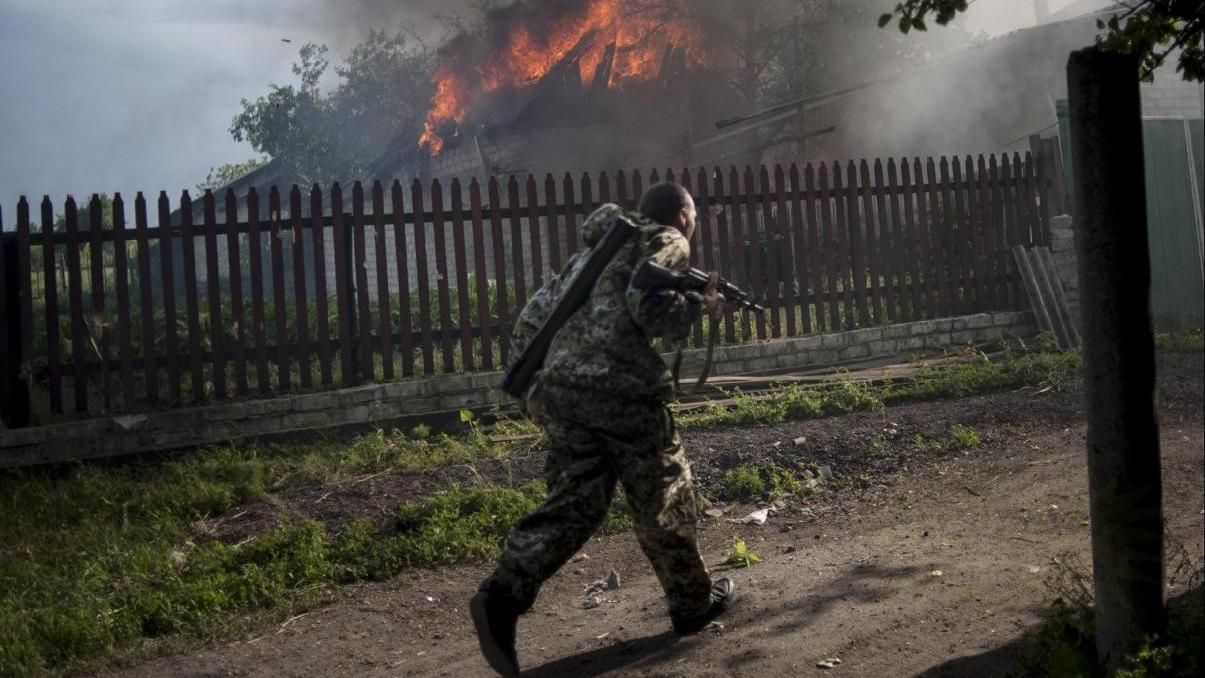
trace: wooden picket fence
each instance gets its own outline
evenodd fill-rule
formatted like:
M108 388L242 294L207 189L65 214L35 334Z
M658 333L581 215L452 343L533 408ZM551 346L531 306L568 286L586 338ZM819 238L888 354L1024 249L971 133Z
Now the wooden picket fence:
M108 211L112 228L83 228L74 199L66 198L60 229L49 197L42 199L37 222L25 197L17 204L15 232L4 232L0 272L0 378L0 408L10 427L102 414L131 413L197 403L334 388L442 373L499 370L510 356L506 334L527 298L578 249L578 225L598 204L615 201L631 208L646 184L641 172L614 175L510 178L403 185L398 182L286 191L206 193L195 202L186 191L174 206L164 192L152 206L140 192L129 206L119 194L107 205L94 195L83 212L88 224L102 224ZM669 179L690 188L700 208L692 262L752 291L770 311L764 317L732 313L723 322L723 340L730 343L802 335L968 313L1022 308L1024 299L1007 255L1012 245L1047 244L1052 166L1029 154L936 159L650 172L647 185ZM704 344L701 323L689 341Z

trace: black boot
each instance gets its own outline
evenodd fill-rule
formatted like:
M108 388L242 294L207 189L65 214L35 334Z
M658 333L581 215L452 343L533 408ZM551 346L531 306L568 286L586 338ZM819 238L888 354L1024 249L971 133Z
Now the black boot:
M519 671L515 646L517 620L518 616L511 606L486 591L480 591L471 599L470 610L482 653L491 667L500 674L508 678L519 676Z
M674 619L672 621L673 628L676 633L683 635L694 633L702 629L723 612L734 599L735 587L732 581L727 577L714 580L710 593L710 608L704 613L695 617Z

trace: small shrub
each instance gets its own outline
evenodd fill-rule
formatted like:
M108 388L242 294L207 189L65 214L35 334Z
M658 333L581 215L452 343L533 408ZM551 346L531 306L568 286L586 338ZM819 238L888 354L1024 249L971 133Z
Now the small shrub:
M768 498L772 499L801 494L804 486L791 471L773 463L763 465L743 465L727 470L721 480L717 495L722 499L739 501L760 498Z
M1057 338L1052 332L1042 332L1033 339L1034 346L1037 351L1046 352L1053 352L1058 350Z
M943 440L934 438L930 438L918 433L913 438L912 444L913 448L916 452L935 456L943 454L947 451L947 443Z
M953 424L950 428L950 433L955 449L964 450L978 448L982 443L981 438L975 430L969 427L959 424Z
M758 555L750 550L744 540L738 538L734 540L733 545L726 557L724 564L739 568L746 568L761 562L762 558Z
M623 532L632 528L632 521L631 510L625 496L620 492L619 496L614 500L603 522L599 528L599 534L614 534Z
M772 464L765 469L768 475L768 497L775 498L797 495L802 491L803 486L793 473L785 469Z
M883 403L873 392L870 385L864 382L857 382L847 379L840 379L825 393L825 397L822 405L824 414L829 415L845 414L853 412L877 410L883 408Z
M802 419L817 418L824 415L825 410L823 397L817 390L794 385L783 390L782 396L786 409L786 415L793 419Z
M741 500L762 496L766 491L766 484L759 469L755 466L747 465L742 465L726 471L721 482L720 494L724 499Z
M1046 586L1055 597L1050 607L1043 612L1043 623L1028 633L1028 644L1019 659L1026 676L1058 678L1065 676L1098 676L1096 664L1093 587L1090 568L1073 554L1064 553L1054 558ZM1202 563L1200 557L1194 558L1173 538L1167 537L1172 553L1168 563L1169 589L1185 583L1189 591L1169 601L1167 630L1162 638L1148 638L1139 649L1126 658L1115 675L1119 678L1153 678L1157 676L1194 677L1201 675L1201 653L1203 596L1201 587Z
M514 523L538 506L544 495L543 484L534 480L515 489L484 486L452 489L440 492L421 502L401 506L396 516L394 531L400 538L400 545L406 555L406 565L423 566L449 563L468 558L490 558L496 556L500 545Z

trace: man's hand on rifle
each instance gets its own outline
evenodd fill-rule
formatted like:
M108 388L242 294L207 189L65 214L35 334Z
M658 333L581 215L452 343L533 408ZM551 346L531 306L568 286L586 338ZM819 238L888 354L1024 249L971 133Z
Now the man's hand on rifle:
M704 313L713 318L717 318L722 313L725 302L725 298L723 294L718 291L719 275L717 271L710 274L708 283L703 292L703 307Z

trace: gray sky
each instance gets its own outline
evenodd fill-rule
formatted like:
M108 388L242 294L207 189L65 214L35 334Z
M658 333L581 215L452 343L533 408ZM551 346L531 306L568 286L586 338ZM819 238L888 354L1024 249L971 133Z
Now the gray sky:
M0 116L0 203L6 230L12 228L18 194L37 200L47 192L58 205L68 192L82 197L92 192L150 193L165 189L173 196L203 180L211 167L254 157L251 147L232 141L228 128L242 98L254 98L266 93L269 84L292 82L291 65L306 40L329 43L336 52L349 46L370 27L365 18L345 15L334 0L277 0L271 3L233 0L0 0L0 90L5 94ZM412 15L415 25L430 28L433 13L414 1L392 0L400 15Z
M6 230L13 228L17 195L24 194L35 202L48 192L60 210L64 195L86 196L92 192L155 193L164 188L174 197L202 180L211 167L254 157L251 147L232 141L227 128L242 99L264 95L270 83L292 82L290 66L305 41L326 42L340 55L371 27L395 30L405 22L427 36L437 26L435 14L457 5L457 0L258 0L0 0L0 88L5 102L0 108L0 203ZM967 15L968 29L999 33L1033 24L1033 5L1025 0L976 0ZM1070 0L1050 0L1052 11Z

